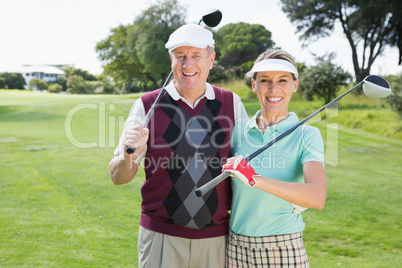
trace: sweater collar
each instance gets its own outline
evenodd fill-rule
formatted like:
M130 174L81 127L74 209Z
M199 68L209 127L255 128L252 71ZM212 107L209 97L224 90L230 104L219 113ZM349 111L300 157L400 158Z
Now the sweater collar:
M200 98L196 100L194 107L192 107L191 103L179 94L172 80L165 88L167 93L176 101L180 100L180 99L191 107L193 108L196 107L199 102L205 97L209 100L214 100L215 98L215 93L211 84L207 83L206 84L206 89L204 93Z

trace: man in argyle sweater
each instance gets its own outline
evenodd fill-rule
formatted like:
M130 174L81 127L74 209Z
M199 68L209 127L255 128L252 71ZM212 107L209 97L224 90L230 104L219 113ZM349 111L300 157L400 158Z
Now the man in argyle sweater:
M141 190L142 198L140 226L138 241L139 267L224 267L226 241L228 232L228 224L232 190L228 180L220 184L214 189L199 199L195 194L195 190L221 173L222 165L230 155L230 139L235 122L248 118L240 98L232 92L214 86L206 82L215 58L214 43L211 32L195 24L187 24L172 33L166 45L170 55L174 79L168 86L147 127L143 129L140 124L159 93L160 89L145 94L134 102L118 147L109 167L113 182L118 185L128 183L134 178L140 164L143 163L146 177ZM131 155L127 154L124 149L129 146L135 148L135 153Z

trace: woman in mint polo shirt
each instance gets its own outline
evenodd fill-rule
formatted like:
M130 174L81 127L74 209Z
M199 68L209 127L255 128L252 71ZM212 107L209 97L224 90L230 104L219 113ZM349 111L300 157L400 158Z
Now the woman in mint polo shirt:
M282 50L270 50L261 54L257 59L251 71L246 74L251 78L253 92L257 94L261 108L252 119L237 123L233 131L231 146L233 157L224 165L223 170L231 172L234 192L233 196L230 225L230 233L226 253L226 267L309 267L308 258L303 244L302 233L305 226L300 212L307 208L323 209L326 198L326 189L327 181L324 169L324 149L323 142L320 132L317 128L306 125L301 126L253 159L248 163L243 159L300 121L294 112L288 112L288 105L292 96L298 89L299 81L295 61L290 54Z

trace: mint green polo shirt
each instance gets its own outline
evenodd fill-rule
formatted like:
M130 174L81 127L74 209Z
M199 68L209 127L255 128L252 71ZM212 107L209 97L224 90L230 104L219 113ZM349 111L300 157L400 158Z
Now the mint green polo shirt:
M259 189L246 186L236 178L232 178L233 186L233 196L230 223L231 230L237 234L256 237L295 233L304 230L305 225L300 214L292 213L293 208L289 202ZM303 164L309 161L316 161L324 163L324 150L323 141L320 132L317 128L304 124L260 154L252 159L249 163L257 173L263 176L287 182L304 183L303 170ZM234 128L231 143L232 155L242 155L246 157L288 129L299 121L295 113L291 113L287 118L276 124L267 128L264 134L257 128L256 119L262 114L259 110L251 120L238 122Z

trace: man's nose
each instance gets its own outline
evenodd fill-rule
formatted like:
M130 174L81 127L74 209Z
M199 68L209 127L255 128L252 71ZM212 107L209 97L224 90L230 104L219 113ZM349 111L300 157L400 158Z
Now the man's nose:
M190 67L192 65L192 61L191 58L186 57L184 61L183 62L183 67Z

